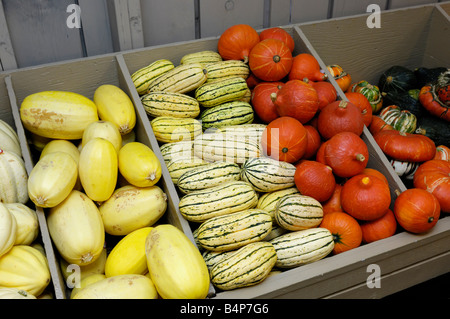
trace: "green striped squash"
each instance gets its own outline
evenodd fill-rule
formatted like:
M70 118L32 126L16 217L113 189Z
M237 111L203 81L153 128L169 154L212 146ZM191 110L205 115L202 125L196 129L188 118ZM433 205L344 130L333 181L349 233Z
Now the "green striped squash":
M274 214L276 223L285 229L293 231L311 228L319 226L323 218L323 207L317 200L309 196L298 194L293 194L282 197L278 202Z
M231 101L206 109L201 113L200 117L202 124L204 130L211 128L218 128L226 126L244 124L252 123L254 119L254 112L252 107L249 103L241 101Z
M195 168L209 164L209 163L195 156L190 156L186 157L181 157L175 158L168 163L167 166L171 179L175 185L178 183L178 179L185 173Z
M194 157L193 146L193 140L171 142L166 143L160 146L160 150L163 158L166 165L173 160L177 159L181 157L185 158L186 157Z
M414 114L407 110L402 110L397 105L391 105L384 108L380 111L379 115L387 124L392 126L396 130L402 132L410 133L414 133L416 129L417 125L417 118Z
M137 92L141 95L146 94L149 84L158 77L167 72L175 67L172 62L166 59L161 59L153 62L147 66L140 69L135 72L131 75L132 80L136 88Z
M199 63L206 66L208 64L224 61L223 60L221 56L218 52L210 50L202 50L204 51L200 51L186 54L181 58L180 63L180 64L184 64Z
M230 162L214 162L195 168L189 170L184 173L178 178L177 185L180 191L185 194L198 190L216 186L229 181L237 181L240 177L240 168L238 164Z
M142 104L146 113L152 117L164 116L168 116L184 118L196 118L200 113L200 105L196 99L188 95L182 93L164 92L150 92L141 97Z
M236 252L235 250L227 251L216 251L204 250L202 254L202 256L208 269L211 270L212 267L217 263L228 257Z
M250 209L255 207L258 200L257 194L249 183L241 181L232 181L214 187L189 193L181 197L179 203L179 211L184 218L189 221L201 223L213 217L229 214L247 209Z
M205 65L205 69L207 70L208 78L206 82L208 83L222 80L226 78L237 76L244 78L242 79L247 79L250 73L249 65L240 60L227 60L219 62L212 63Z
M277 257L276 267L281 268L293 268L305 264L312 263L325 257L332 252L334 245L333 235L331 233L328 229L317 227L319 228L314 228L290 232L284 234L271 240L270 242L274 247L276 251Z
M226 102L238 100L242 98L246 93L248 88L246 80L241 77L235 76L236 77L231 77L218 81L206 83L198 87L195 91L195 97L202 107L212 107Z
M229 134L225 134L218 132L212 133L205 133L196 137L193 143L194 154L199 157L209 162L222 161L226 161L241 164L248 159L254 157L259 157L261 153L261 146L256 141L243 139L238 136Z
M250 158L243 163L241 171L241 179L248 182L259 192L271 192L291 187L295 185L294 180L294 176L296 168L293 164L277 160L267 157L260 157L256 158Z
M294 186L295 187L291 187L284 189L271 192L263 193L259 198L256 208L262 209L268 212L274 217L276 206L280 199L285 196L293 194L300 194L299 190Z
M252 242L260 241L269 234L272 228L272 219L268 213L259 209L249 209L221 216L213 217L202 223L199 227L197 240L204 249L214 251L228 251L237 249Z
M195 90L205 82L207 78L206 71L203 66L199 63L189 63L191 64L179 65L177 66L150 82L148 88L147 93L152 92L162 91L180 93L186 93Z
M256 123L247 123L249 124L244 123L244 124L233 125L225 126L218 128L217 131L222 133L240 137L246 139L253 139L259 143L260 143L263 132L267 126L266 124Z
M150 123L155 136L158 141L164 143L169 142L173 142L191 140L202 133L202 128L201 123L197 119L189 118L179 118L168 116L160 116L153 119Z
M222 290L229 290L256 285L268 277L277 260L277 254L273 246L268 242L261 241L249 244L240 248L233 254L215 264L210 270L211 281L214 286Z

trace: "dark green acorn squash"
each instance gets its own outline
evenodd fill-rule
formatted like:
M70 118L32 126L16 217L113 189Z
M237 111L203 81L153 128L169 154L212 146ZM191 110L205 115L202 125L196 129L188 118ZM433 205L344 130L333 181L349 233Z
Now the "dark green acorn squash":
M448 68L442 67L430 68L420 67L416 69L415 68L414 73L416 77L418 86L419 89L428 84L430 84L436 82L440 74L445 72Z
M395 105L399 106L403 110L409 111L419 118L426 112L418 99L420 91L419 89L414 89L403 92L397 92L399 93L391 92L382 92L383 100L383 106L386 107L390 105Z
M430 114L426 114L418 119L417 127L415 133L421 134L426 136L433 140L436 145L444 145L450 148L450 123L444 120L438 118Z
M378 84L379 89L383 92L403 92L412 89L418 88L417 84L417 80L416 76L413 71L406 68L402 66L393 66L388 69L380 76Z

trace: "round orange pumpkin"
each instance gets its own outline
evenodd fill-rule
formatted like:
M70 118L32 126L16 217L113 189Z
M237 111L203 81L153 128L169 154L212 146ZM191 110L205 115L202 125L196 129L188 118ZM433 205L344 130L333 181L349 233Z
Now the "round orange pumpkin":
M414 233L423 233L433 228L437 222L440 216L440 206L436 197L432 194L425 190L417 188L411 188L402 192L396 199L394 205L394 214L399 225L407 231Z
M218 52L224 60L242 60L247 63L248 61L248 57L252 48L260 41L259 35L255 29L249 25L245 24L236 24L226 29L220 36L218 42Z
M283 41L288 47L291 52L293 52L295 45L294 39L292 37L285 29L278 27L271 27L273 28L264 29L264 30L260 32L259 36L261 41L265 40L266 39L277 39Z
M341 195L342 185L338 183L336 183L332 194L330 198L326 201L322 203L323 213L324 215L330 213L338 211L343 211L341 204Z
M297 55L293 58L293 62L289 76L289 80L294 80L294 79L303 81L305 78L311 81L323 81L327 79L327 75L322 71L320 66L316 58L312 55L308 53L302 53Z
M286 82L284 86L276 93L272 93L272 98L277 108L277 111L280 116L287 116L292 117L304 124L311 120L317 112L319 107L319 100L316 90L309 84L300 80L291 80Z
M358 174L346 181L343 186L341 193L341 204L344 211L360 221L374 220L383 216L387 211L391 202L391 198L389 186L384 181L377 177L365 174Z
M387 184L389 185L388 181L385 175L380 172L380 171L373 168L370 168L366 167L362 172L362 174L372 175L377 177L383 180Z
M304 159L308 159L312 158L316 155L317 151L322 143L321 138L319 133L315 127L311 125L304 125L304 126L307 131L307 147L304 155L303 156Z
M336 184L332 169L328 166L316 161L305 160L296 166L296 170L294 176L294 181L297 188L302 195L306 195L312 197L318 201L323 202L329 199L333 193Z
M352 103L360 108L363 117L363 121L367 128L368 127L369 127L372 121L373 111L372 112L372 107L369 101L362 93L356 92L347 92L345 94L348 100Z
M261 121L267 124L279 117L276 107L271 98L271 94L277 92L285 84L282 82L261 82L255 86L252 92L251 99L252 106L254 111L258 117Z
M331 232L333 237L334 243L333 253L337 254L356 248L360 246L362 242L362 231L360 226L357 220L348 214L344 212L334 212L324 215L324 216L320 226L327 229Z
M329 104L321 110L318 116L318 131L324 139L329 139L336 134L342 132L352 132L358 135L358 136L362 134L364 127L363 117L360 109L352 103L341 100L340 101L336 101Z
M261 137L261 143L264 154L272 158L290 163L294 163L301 159L306 150L307 144L307 133L302 123L291 117L284 116L276 119L269 123L264 130Z
M313 81L308 82L311 84L316 91L318 95L319 99L319 110L321 110L329 104L337 100L337 92L333 85L330 82L326 81L319 81L315 82Z
M419 166L414 174L413 181L414 187L426 190L434 195L439 202L441 209L444 213L450 213L450 162L442 160L436 160L432 159L423 163Z
M291 52L286 44L280 40L276 39L265 39L254 46L250 52L249 59L249 66L251 71L255 76L264 81L278 81L284 78L290 71L292 64L292 56Z
M386 238L394 235L397 229L397 222L393 212L389 208L388 211L381 217L372 221L362 222L361 225L363 243L369 243Z
M323 162L328 165L333 169L334 174L340 177L346 178L354 176L362 172L363 169L366 168L369 157L368 147L367 146L360 136L352 132L342 132L335 135L321 145L325 147L320 147L316 155L316 160Z

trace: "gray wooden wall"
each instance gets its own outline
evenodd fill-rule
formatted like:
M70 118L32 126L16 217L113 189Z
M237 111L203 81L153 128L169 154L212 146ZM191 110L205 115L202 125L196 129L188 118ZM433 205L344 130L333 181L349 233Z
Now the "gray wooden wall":
M376 4L384 10L441 2L437 0L0 0L0 71L26 67L47 63L169 43L218 36L229 26L240 23L248 24L258 29L340 17L366 13L369 4ZM82 22L77 27L76 22Z

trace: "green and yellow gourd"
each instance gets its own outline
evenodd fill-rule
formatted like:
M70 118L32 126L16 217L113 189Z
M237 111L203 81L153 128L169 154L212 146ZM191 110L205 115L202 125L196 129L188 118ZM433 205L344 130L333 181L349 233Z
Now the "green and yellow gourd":
M217 186L202 190L195 191L185 195L180 198L179 206L179 210L183 217L189 221L201 223L213 217L220 216L244 210L253 208L256 206L258 199L257 193L249 183L242 181L231 181Z
M206 71L200 63L192 63L186 64L179 65L151 81L148 86L147 93L160 91L180 93L186 93L195 90L205 82L207 78Z
M300 193L297 188L298 187L293 186L293 187L286 188L284 189L271 192L267 192L260 195L256 208L262 209L266 211L274 217L276 206L279 201L285 196L293 194L298 194Z
M224 126L216 129L223 134L228 134L233 136L237 136L244 139L253 139L259 144L261 140L262 134L265 129L267 125L259 123L250 123L246 124L241 124Z
M225 251L234 250L250 243L259 241L265 238L270 232L272 228L272 217L266 212L259 209L249 209L209 219L204 222L198 227L197 240L204 249L214 251Z
M261 282L268 277L277 260L277 255L273 246L268 242L255 242L246 245L240 248L233 254L216 263L210 270L211 277L211 281L215 287L224 290L230 290L255 285Z
M277 253L277 261L275 266L281 268L292 268L319 260L327 256L334 249L334 243L333 236L329 230L321 227L318 227L309 229L289 232L277 237L270 241Z
M259 143L253 139L244 139L238 135L226 134L219 132L212 133L208 133L202 134L196 137L193 142L193 149L195 155L209 162L220 161L229 161L241 164L246 160L253 157L259 157L261 153L261 148Z
M164 116L169 116L183 118L196 118L200 113L200 107L198 101L194 98L182 93L164 92L150 92L141 97L142 104L147 114L153 117Z
M195 191L216 186L229 181L237 181L240 177L240 168L238 164L230 162L214 162L191 169L181 175L177 181L177 185L181 192L185 194Z
M276 160L266 157L260 157L256 158L250 158L243 163L241 171L241 179L248 182L259 192L270 192L291 187L295 185L294 180L294 176L296 168L293 164Z
M202 50L204 51L200 51L186 54L180 59L180 64L184 64L199 63L203 65L207 65L211 63L215 63L223 61L222 57L221 56L218 52L210 50Z
M206 64L205 68L207 71L208 76L207 83L223 80L223 79L236 76L241 77L244 79L247 79L250 73L250 70L247 64L240 60L228 60L224 61Z
M319 226L323 218L323 207L317 200L309 196L298 194L293 194L282 197L276 205L274 216L277 224L286 229L293 231L311 228Z
M145 94L147 92L148 86L152 81L161 75L174 68L174 64L170 61L166 59L160 59L153 62L147 66L139 69L131 75L132 80L136 88L137 92L141 95Z
M414 114L407 110L403 110L399 107L395 105L391 105L384 108L380 111L379 115L387 124L392 126L396 130L402 132L408 133L412 133L416 130L417 124L417 118Z
M191 156L187 156L175 158L167 164L167 168L170 176L172 180L175 185L178 183L178 179L185 173L195 168L209 164L209 162L207 162L202 159L193 155Z
M219 128L234 125L248 124L253 122L254 118L254 112L252 107L249 103L241 101L231 101L225 103L208 108L203 111L200 116L200 121L201 119L203 129L206 130L210 128Z
M157 140L163 143L172 142L193 140L194 138L202 133L202 126L199 120L192 118L179 118L171 116L158 116L150 122L154 133Z
M197 88L195 91L195 97L202 107L212 107L226 102L238 100L242 98L246 94L248 87L245 79L238 76L234 76L217 81L208 83L205 83Z
M164 161L166 165L173 160L179 159L181 157L185 158L194 156L193 145L193 140L181 140L183 141L167 142L160 146L160 150Z

